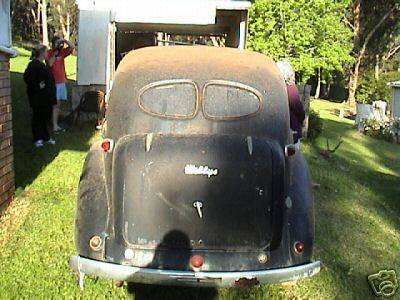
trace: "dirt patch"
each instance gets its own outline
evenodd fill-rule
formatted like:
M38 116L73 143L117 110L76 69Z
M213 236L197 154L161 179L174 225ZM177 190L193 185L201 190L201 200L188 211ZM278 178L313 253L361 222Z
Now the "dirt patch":
M24 194L23 196L14 198L14 199L5 209L1 211L0 216L0 249L4 247L7 242L13 237L13 235L20 227L24 222L30 210L31 204L29 194Z

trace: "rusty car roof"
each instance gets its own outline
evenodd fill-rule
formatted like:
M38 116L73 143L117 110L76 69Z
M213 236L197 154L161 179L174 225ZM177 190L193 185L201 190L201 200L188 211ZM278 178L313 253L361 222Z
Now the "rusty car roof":
M286 87L283 79L275 63L265 55L249 51L230 48L222 48L202 46L166 46L164 47L150 47L132 51L122 60L117 70L109 100L107 135L115 139L125 135L152 132L170 134L213 134L217 133L268 136L279 141L283 145L286 141L289 130L289 114ZM200 94L196 104L202 106L205 88L210 82L224 82L240 88L247 87L260 96L262 108L254 116L230 122L226 118L218 122L209 120L201 107L190 120L168 119L157 117L148 113L140 104L140 96L143 90L160 82L174 84L181 80L191 81L198 89Z
M148 47L133 51L126 55L117 71L117 76L138 74L151 76L151 81L171 79L172 77L176 78L205 79L222 79L235 81L259 84L265 81L266 76L273 77L280 76L279 72L273 61L265 55L250 51L231 48L222 48L202 46L167 46L165 47ZM257 83L257 80L262 81Z

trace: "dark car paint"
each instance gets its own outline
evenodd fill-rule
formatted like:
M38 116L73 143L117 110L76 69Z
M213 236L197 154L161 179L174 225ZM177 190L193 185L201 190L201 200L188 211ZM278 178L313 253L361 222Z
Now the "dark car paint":
M160 135L154 136L151 148L148 152L142 151L146 136L135 135L124 137L118 144L114 151L113 198L123 200L115 205L117 213L123 217L115 222L116 234L121 234L127 244L134 248L153 248L158 247L164 235L173 230L184 230L190 238L190 249L225 250L249 250L269 248L273 232L272 216L275 212L272 199L283 195L283 190L277 183L283 181L283 162L280 169L272 164L281 161L279 146L265 139L252 139L253 150L250 154L245 136L222 135L182 136ZM187 164L200 166L207 164L218 171L217 176L191 175L183 173ZM202 218L192 204L197 201L203 201ZM178 243L164 247L183 248ZM223 233L218 230L225 227Z
M284 159L284 146L292 141L289 130L288 108L285 87L273 63L260 55L245 51L189 47L188 50L149 49L132 52L121 64L111 93L105 137L113 139L117 144L114 153L103 153L99 143L92 146L86 160L80 184L77 210L75 239L78 252L81 256L114 263L158 269L192 270L187 260L194 254L201 254L207 263L201 271L237 271L281 268L310 262L314 237L314 216L309 174L306 161L300 153L288 159ZM153 133L163 135L167 144L169 135L172 140L177 136L190 140L200 135L212 137L223 136L240 136L243 142L243 147L248 147L245 137L254 137L254 144L261 141L273 146L275 155L273 171L279 173L274 176L277 194L273 196L272 206L273 213L269 244L261 248L256 245L234 249L223 249L219 247L211 250L206 247L193 247L190 238L184 228L167 232L162 241L157 240L153 246L145 245L141 247L128 244L122 233L123 211L121 207L123 201L113 189L121 184L115 180L123 180L116 165L125 166L116 155L119 146L126 139L141 136L142 152L146 152L146 135ZM252 117L231 121L206 120L200 109L192 120L175 120L158 118L144 113L138 106L137 99L140 89L149 83L174 78L192 79L200 89L208 80L221 79L240 82L258 90L264 95L264 108L260 113ZM103 239L101 251L92 251L89 247L89 239L97 235ZM293 246L296 241L305 243L305 251L301 254L295 254ZM217 237L225 233L224 228L218 228L218 232L205 232L201 234ZM184 60L187 68L176 66L179 55L188 55ZM127 260L124 255L127 248L134 250L134 258ZM259 263L260 254L266 254L268 259L267 263ZM171 242L187 246L181 247L162 247ZM209 66L215 66L216 70L207 72ZM197 57L203 64L189 57ZM229 60L230 65L220 66ZM155 64L162 62L162 69ZM251 60L246 63L246 56ZM170 60L162 59L169 56Z
M97 142L90 149L85 161L79 185L78 202L76 211L75 228L75 244L81 256L104 260L104 242L100 251L91 251L88 243L91 238L96 235L105 238L107 229L107 224L109 209L109 205L108 198L106 194L104 161L104 152L101 147L101 142Z

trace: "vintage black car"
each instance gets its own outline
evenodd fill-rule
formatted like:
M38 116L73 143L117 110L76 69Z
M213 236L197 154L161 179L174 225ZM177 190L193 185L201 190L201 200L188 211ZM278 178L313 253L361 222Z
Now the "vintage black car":
M103 141L93 145L87 157L81 177L77 207L75 240L79 256L71 256L70 266L80 274L80 279L85 274L121 281L166 285L225 286L292 281L314 275L320 271L321 262L312 260L314 236L314 216L310 177L306 161L294 145L292 133L289 127L289 111L285 84L274 62L261 54L235 49L194 46L174 46L170 47L152 47L134 51L127 55L119 66L110 96Z

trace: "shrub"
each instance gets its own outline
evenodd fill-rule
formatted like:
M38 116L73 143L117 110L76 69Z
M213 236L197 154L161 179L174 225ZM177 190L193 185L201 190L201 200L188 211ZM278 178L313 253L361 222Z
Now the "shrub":
M390 122L383 121L379 121L375 119L368 118L364 118L361 122L364 134L372 137L388 141L392 141L393 137L392 123Z
M323 128L323 122L319 115L319 113L311 109L309 113L309 121L308 128L307 139L311 140L312 141L316 139L322 132Z
M372 104L375 101L384 101L390 104L391 98L391 89L387 85L388 82L395 81L400 77L400 74L397 72L389 72L382 75L379 80L376 80L373 73L368 73L361 81L357 92L356 97L358 103Z
M395 119L392 122L392 129L393 133L400 133L400 117Z
M392 129L393 139L395 143L399 143L400 145L400 118L396 118L392 123Z

